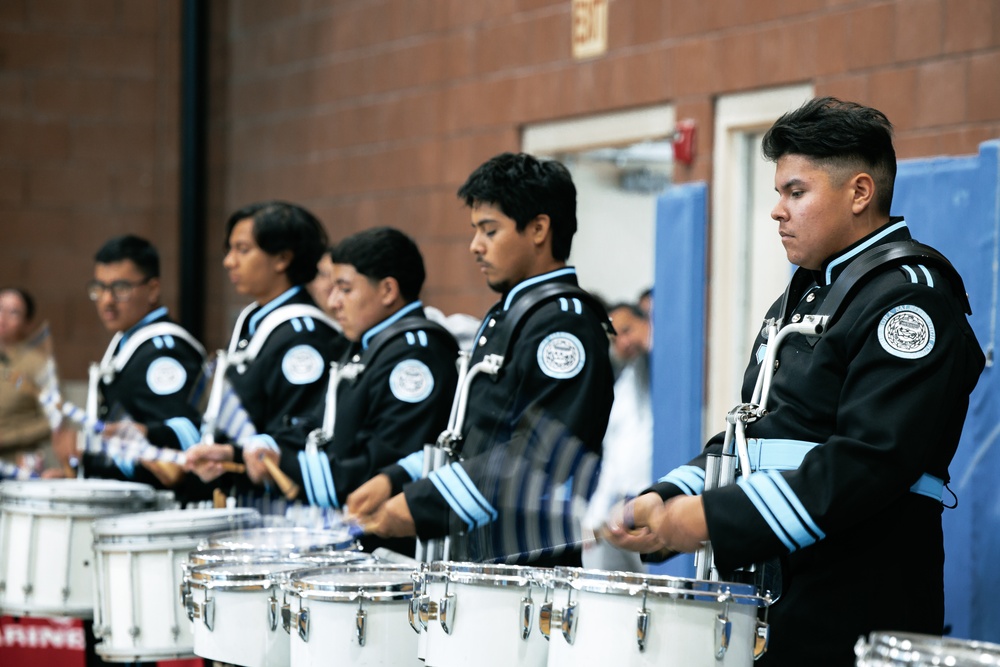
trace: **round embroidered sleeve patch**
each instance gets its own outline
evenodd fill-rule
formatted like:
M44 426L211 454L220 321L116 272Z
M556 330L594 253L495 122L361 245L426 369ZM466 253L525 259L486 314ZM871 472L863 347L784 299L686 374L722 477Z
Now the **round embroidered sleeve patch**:
M187 378L187 373L183 366L175 359L167 357L162 357L153 361L147 369L146 379L148 387L153 393L163 396L175 393L183 388Z
M911 359L921 358L929 354L935 344L935 330L931 318L921 308L910 305L902 305L889 310L883 317L879 324L878 337L883 348L889 353L900 358Z
M301 385L313 383L322 377L324 366L323 358L316 349L308 345L298 345L288 350L284 356L281 366L283 375L290 384Z
M392 371L389 378L389 384L392 394L400 401L411 403L418 403L429 397L434 387L434 378L429 368L422 361L411 359L399 362Z
M555 379L567 379L577 376L584 367L586 360L586 355L582 344L576 336L567 332L555 332L546 337L539 345L537 352L537 361L542 372Z

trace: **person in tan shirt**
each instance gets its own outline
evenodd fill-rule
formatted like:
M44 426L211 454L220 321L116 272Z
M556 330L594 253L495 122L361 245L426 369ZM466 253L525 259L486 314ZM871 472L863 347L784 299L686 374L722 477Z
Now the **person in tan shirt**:
M49 357L39 346L30 344L28 340L34 313L34 301L28 293L18 288L5 288L0 291L0 460L25 468L39 469L41 462L41 451L51 435L51 426L39 401L39 395L49 373Z

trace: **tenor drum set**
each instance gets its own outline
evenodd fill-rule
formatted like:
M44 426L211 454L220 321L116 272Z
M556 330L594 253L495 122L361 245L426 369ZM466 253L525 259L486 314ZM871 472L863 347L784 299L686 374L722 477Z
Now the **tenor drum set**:
M767 631L760 619L772 600L751 584L561 567L553 568L446 561L423 563L393 555L363 553L350 529L273 525L250 508L176 509L166 495L140 483L80 479L0 482L0 612L11 615L92 619L97 654L107 662L159 661L197 657L243 667L317 667L332 663L369 667L378 665L571 667L580 664L749 666L765 650ZM860 639L855 649L859 666L1000 665L1000 646L918 635L875 633Z

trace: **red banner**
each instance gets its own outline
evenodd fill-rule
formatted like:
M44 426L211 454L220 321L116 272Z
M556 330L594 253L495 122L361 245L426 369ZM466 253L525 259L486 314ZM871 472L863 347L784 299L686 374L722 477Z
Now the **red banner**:
M80 619L64 618L16 617L0 616L0 665L7 667L85 667L85 642L83 624Z

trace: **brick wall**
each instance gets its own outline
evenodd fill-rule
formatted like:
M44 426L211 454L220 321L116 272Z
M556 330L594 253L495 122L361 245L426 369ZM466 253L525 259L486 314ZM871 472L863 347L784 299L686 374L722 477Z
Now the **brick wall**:
M899 157L973 153L981 141L1000 136L1000 9L997 0L708 0L609 0L609 53L580 63L570 57L570 0L213 0L211 7L207 319L207 346L223 345L234 314L243 304L222 273L222 226L228 212L250 201L280 197L304 204L320 216L334 239L374 224L398 225L418 239L429 268L424 300L449 312L480 313L494 300L468 257L468 217L453 193L472 168L499 151L518 149L523 125L651 104L675 103L678 117L697 120L697 160L677 172L677 180L711 180L713 108L717 95L808 82L821 94L831 94L878 106L896 123ZM178 2L163 0L4 0L0 5L0 202L4 239L0 249L0 282L23 281L43 295L42 309L53 321L72 372L79 372L106 340L81 293L97 238L128 229L149 235L163 250L167 268L176 258Z
M165 275L165 298L170 305L176 296L177 242L176 238L179 88L179 3L171 0L3 0L0 4L0 284L20 284L36 296L40 320L49 320L61 373L66 378L85 378L87 362L100 357L109 338L84 293L84 284L92 277L92 255L107 237L128 232L146 236L160 248Z

